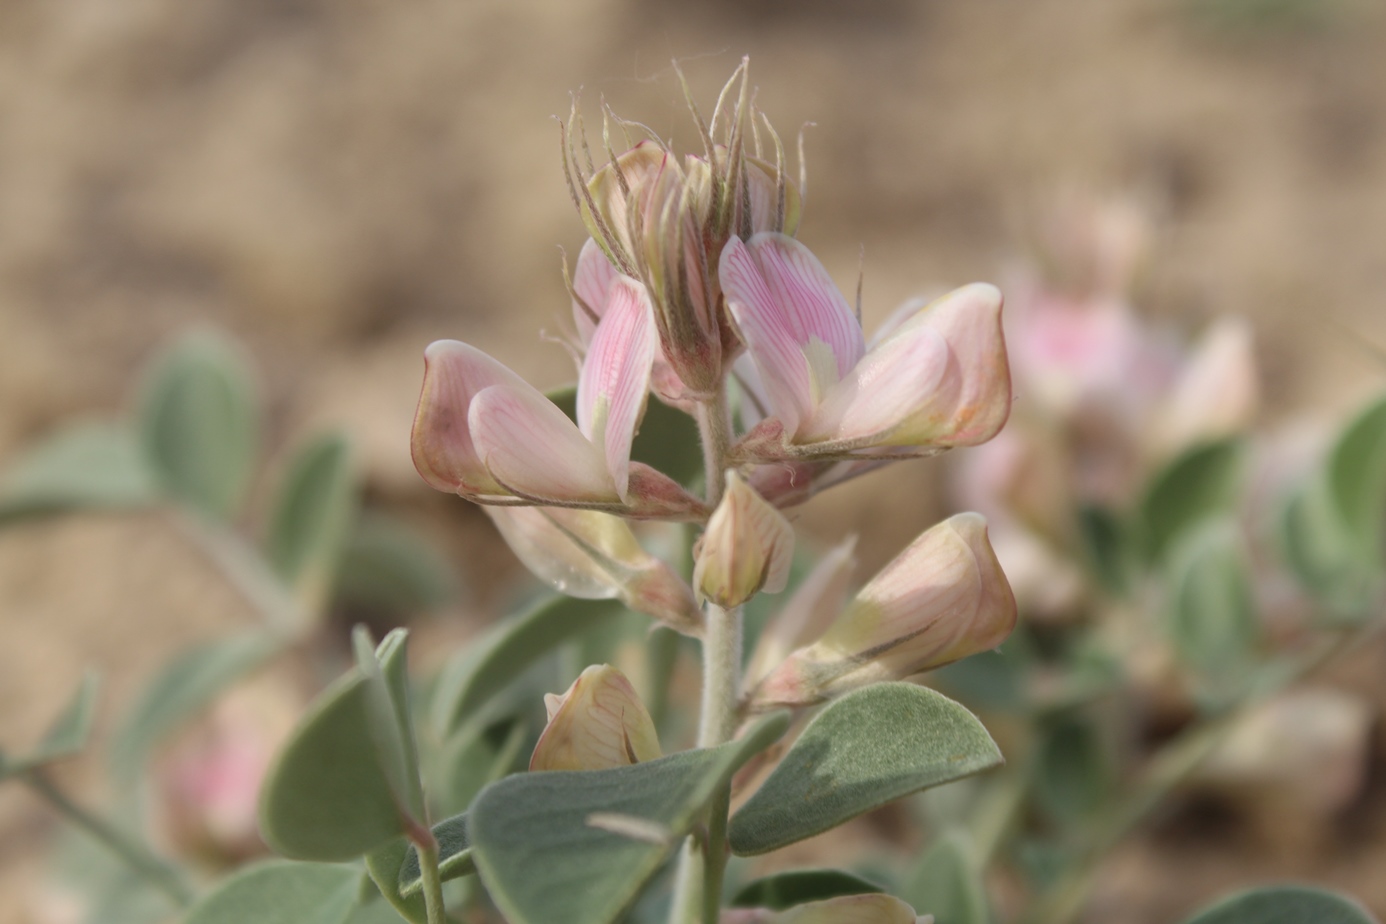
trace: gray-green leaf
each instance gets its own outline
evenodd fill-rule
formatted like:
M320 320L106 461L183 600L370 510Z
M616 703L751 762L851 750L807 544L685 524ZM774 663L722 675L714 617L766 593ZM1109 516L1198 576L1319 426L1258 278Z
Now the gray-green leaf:
M459 581L455 570L439 551L406 526L378 514L363 514L348 538L336 576L335 596L338 603L354 610L366 610L394 616L404 616L447 603L459 595Z
M343 924L356 908L361 872L356 867L282 861L268 861L245 868L232 875L199 901L188 913L184 924Z
M1243 447L1239 440L1229 439L1196 446L1175 459L1153 478L1140 507L1140 521L1146 549L1152 558L1161 558L1177 536L1206 517L1228 509L1235 501L1240 482Z
M982 724L963 706L932 690L907 683L879 683L848 694L828 705L805 729L760 788L731 819L729 834L733 851L742 855L761 854L813 836L905 795L966 776L1002 763L1002 755Z
M1314 887L1290 885L1255 889L1225 898L1188 919L1184 924L1376 924L1376 919L1357 902L1343 895Z
M293 589L301 605L310 612L317 612L327 601L356 510L358 499L358 487L348 441L341 433L327 433L314 438L298 450L289 465L274 504L266 546L267 557L278 575Z
M136 439L127 427L113 422L87 421L66 425L19 456L0 477L0 522L27 515L81 508L129 508L150 505L158 500L157 483Z
M481 793L467 818L474 859L490 895L511 924L609 924L619 918L701 814L714 793L747 760L782 735L788 724L788 714L780 713L761 720L739 740L714 748L681 752L652 761L608 770L517 774L493 784ZM668 838L646 839L615 832L610 824L598 824L597 816L637 819L640 827L665 832Z
M0 755L0 779L75 755L82 750L88 739L94 717L99 678L94 672L88 670L72 697L55 720L37 747L23 758L7 759Z
M829 899L841 896L883 892L882 887L853 873L835 869L803 869L784 872L754 880L738 890L730 903L732 907L755 907L782 910L801 904Z
M955 829L943 835L926 852L906 880L899 894L921 914L933 914L936 924L988 924L990 917L986 896L978 866L972 855L971 845L965 832Z
M267 843L282 855L300 859L334 861L354 859L406 832L405 819L397 804L368 727L368 680L355 668L327 689L310 709L275 762L262 787L260 801L260 829Z
M1259 629L1248 569L1235 523L1223 521L1208 523L1179 542L1170 556L1169 591L1170 598L1169 625L1175 648L1183 660L1220 688L1236 683L1249 662Z
M439 680L432 705L431 717L438 737L447 737L481 709L487 702L538 660L568 640L586 633L624 611L620 604L612 601L591 601L557 596L541 604L525 615L507 620L494 627L447 666Z
M471 874L476 870L472 854L472 846L466 827L467 815L463 813L444 820L433 826L433 832L439 846L439 870L442 882ZM421 891L423 885L421 869L417 850L409 846L398 874L398 888L401 896L408 897Z
M1328 482L1330 494L1363 562L1379 573L1386 565L1386 398L1382 398L1359 414L1344 431L1332 449L1328 463Z
M258 449L258 410L252 376L239 350L224 338L207 332L185 336L154 363L142 393L140 412L140 435L145 454L166 492L215 519L227 520L239 510L248 489Z

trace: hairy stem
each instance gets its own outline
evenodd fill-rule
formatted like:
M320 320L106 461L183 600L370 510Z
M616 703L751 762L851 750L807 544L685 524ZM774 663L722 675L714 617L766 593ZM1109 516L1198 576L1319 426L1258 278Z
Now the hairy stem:
M442 882L439 867L439 845L430 830L426 835L411 836L419 858L423 887L422 891L425 902L426 918L428 924L446 924L446 916L442 890Z
M110 823L73 802L38 770L31 770L20 775L25 783L72 823L83 830L107 848L143 880L169 897L179 907L186 907L192 903L193 892L169 863L155 855L150 849Z
M730 740L736 728L742 652L742 614L740 606L729 610L708 603L706 628L703 640L703 689L697 746L712 747ZM691 842L685 846L678 868L670 921L679 924L700 920L706 924L717 924L722 884L727 858L726 834L730 801L730 783L716 792L710 804L706 835L700 848ZM707 504L714 508L720 502L725 486L725 471L732 438L730 413L725 385L721 386L712 400L698 406L697 418L703 448Z

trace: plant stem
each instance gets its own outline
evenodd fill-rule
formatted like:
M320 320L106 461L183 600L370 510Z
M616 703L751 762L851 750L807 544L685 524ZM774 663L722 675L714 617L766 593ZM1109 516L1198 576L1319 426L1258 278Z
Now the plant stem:
M419 859L423 886L427 924L446 924L446 916L442 890L442 882L439 867L439 848L436 840L429 831L427 837L420 835L416 839L412 836Z
M703 687L697 747L707 748L727 742L735 732L742 651L742 608L727 609L708 603L703 641ZM678 868L670 921L679 924L699 920L707 924L716 924L719 916L722 884L727 858L726 834L730 801L730 782L717 791L710 802L706 836L700 852L694 843L686 844ZM726 387L722 384L713 399L698 406L697 418L703 449L707 505L713 509L720 502L725 486L725 471L732 438L731 423Z
M171 865L151 852L148 848L108 822L73 802L36 768L25 772L20 777L25 783L72 823L83 830L107 848L143 880L166 895L180 908L190 906L194 894Z

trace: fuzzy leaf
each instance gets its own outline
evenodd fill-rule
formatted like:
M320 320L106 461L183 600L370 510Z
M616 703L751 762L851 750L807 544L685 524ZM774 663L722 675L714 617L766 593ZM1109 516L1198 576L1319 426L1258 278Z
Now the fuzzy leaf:
M1254 889L1221 900L1187 920L1184 924L1376 924L1376 919L1354 900L1334 892L1307 886L1288 885Z
M350 446L343 434L329 433L317 437L299 449L290 463L272 509L272 518L266 542L266 554L276 573L290 586L307 609L315 611L323 606L334 579L358 501L358 486L350 455Z
M138 774L150 750L181 725L203 709L222 692L259 668L283 649L284 642L260 630L243 634L193 647L174 657L146 689L114 738L111 757L113 771L119 779L129 782Z
M592 601L558 597L544 602L525 615L507 620L494 627L444 669L433 700L431 718L438 737L446 737L455 732L493 697L538 660L571 638L582 636L600 624L623 613L625 608L612 601Z
M0 522L24 516L80 508L132 508L154 504L158 499L158 490L153 471L147 463L133 434L123 425L103 421L88 421L67 425L34 445L12 462L0 477Z
M140 432L144 453L167 493L215 519L227 520L238 512L248 490L258 450L258 410L252 376L238 349L220 336L203 333L185 337L156 361L144 386L140 409Z
M516 774L491 785L479 797L467 817L473 856L488 892L511 924L608 924L617 920L692 826L714 793L744 762L782 735L790 720L785 712L762 719L738 741L714 748L686 751L643 763L606 770ZM589 823L594 815L625 816L670 834L666 842L650 842Z
M731 819L729 834L733 852L743 855L761 854L827 831L857 816L910 793L967 776L1002 763L1001 753L981 723L963 706L932 690L899 681L863 687L832 702L808 725L763 784Z
M432 829L439 846L439 869L442 881L446 881L473 873L476 869L466 825L466 812L438 822ZM421 892L423 884L417 849L409 846L398 874L398 887L400 895L407 897Z
M413 851L407 839L400 837L365 854L365 862L369 875L388 904L401 917L413 924L427 924L426 907L421 891L406 897L400 893L401 869L406 859Z
M805 869L784 872L754 880L740 888L731 901L731 907L760 907L779 911L801 904L848 895L879 893L884 891L882 887L868 880L846 871L833 869Z
M325 690L304 717L267 776L260 794L260 829L267 843L279 853L294 858L327 861L352 860L406 832L405 819L398 807L369 728L369 680L355 668Z
M1194 447L1175 459L1153 478L1141 503L1140 517L1146 551L1154 559L1161 558L1179 534L1208 516L1225 510L1235 501L1241 475L1243 448L1238 440L1223 440Z
M422 827L426 816L420 777L416 739L413 731L407 673L407 629L394 629L375 649L371 644L369 631L363 626L357 626L352 635L358 670L367 680L366 708L369 734L375 744L377 759L385 774L397 804L416 823Z
M245 868L232 875L194 905L184 920L184 924L344 924L356 908L361 874L358 868L324 864L268 861Z

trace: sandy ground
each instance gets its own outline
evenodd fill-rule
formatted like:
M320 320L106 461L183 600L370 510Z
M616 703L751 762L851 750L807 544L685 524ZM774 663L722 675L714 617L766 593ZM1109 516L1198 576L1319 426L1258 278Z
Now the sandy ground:
M864 247L867 326L912 293L1001 276L1018 250L1017 216L1061 187L1137 190L1159 206L1159 237L1139 301L1152 313L1187 328L1225 311L1254 319L1272 418L1340 411L1381 384L1386 334L1386 8L1341 0L1313 28L1205 28L1185 0L903 0L674 3L669 0L423 0L405 5L346 0L10 0L0 3L0 459L70 414L116 412L126 405L138 366L163 339L194 324L218 325L246 342L263 376L272 443L310 423L342 423L363 446L375 496L475 536L476 516L421 486L407 461L407 435L426 342L444 336L465 337L544 385L570 378L565 354L536 336L566 313L557 246L575 254L583 235L562 182L554 114L567 114L570 90L583 86L590 114L600 97L686 145L696 141L667 62L680 57L700 98L708 100L743 53L750 53L761 105L787 136L807 121L810 182L802 236L849 291ZM236 596L160 517L65 519L0 535L0 742L27 742L88 663L109 678L104 717L113 717L167 652L248 617ZM1153 839L1121 852L1113 883L1130 883L1096 921L1168 920L1170 885L1200 871L1199 890L1178 889L1178 905L1247 876L1318 875L1366 891L1386 838L1314 855L1267 860L1248 847L1221 862ZM871 528L861 549L867 572L938 515L927 462L842 489L803 514L809 531ZM0 923L27 922L22 897L46 816L25 794L0 791ZM465 540L454 540L460 567L483 575ZM95 767L79 763L72 775L90 784Z

